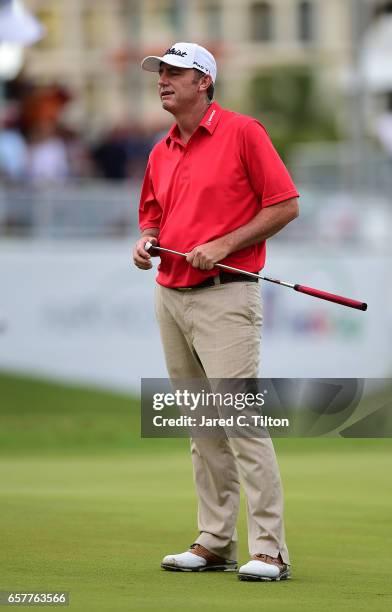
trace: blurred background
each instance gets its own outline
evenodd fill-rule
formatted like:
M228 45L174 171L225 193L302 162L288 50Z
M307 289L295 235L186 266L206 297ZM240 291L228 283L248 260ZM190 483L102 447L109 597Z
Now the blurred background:
M154 271L142 272L131 264L131 250L138 236L138 196L148 153L172 122L158 100L156 76L140 71L140 59L149 54L160 54L175 41L195 41L211 49L218 61L216 100L225 107L257 117L266 127L300 190L301 217L269 242L265 274L366 301L370 308L365 314L267 284L262 286L265 308L261 376L388 379L391 373L392 290L391 285L392 173L392 2L373 0L22 0L0 0L0 488L2 533L0 589L70 590L73 610L173 610L178 603L189 609L259 610L259 589L240 590L235 580L188 576L179 590L177 578L158 571L161 556L186 549L194 535L196 508L187 440L140 439L140 377L165 377L166 371L153 309ZM287 534L297 577L289 587L263 591L263 604L304 611L391 609L390 561L391 440L289 439L276 441L285 489ZM247 559L244 503L239 520L240 560ZM375 406L390 409L389 393L378 395Z
M369 0L272 0L268 2L224 0L110 0L31 0L19 1L2 0L4 11L10 4L16 11L29 10L45 28L45 34L28 48L4 42L0 46L1 107L0 162L0 368L137 391L141 376L166 376L152 304L154 276L132 268L130 252L138 233L137 213L140 185L149 152L173 120L162 110L156 92L156 76L140 71L140 61L146 54L159 54L177 40L199 41L217 55L218 71L216 98L223 106L255 116L264 123L301 192L301 217L270 242L266 274L314 286L369 302L369 312L364 314L264 285L265 316L262 375L269 376L384 377L390 374L391 291L388 279L391 250L392 129L392 2Z

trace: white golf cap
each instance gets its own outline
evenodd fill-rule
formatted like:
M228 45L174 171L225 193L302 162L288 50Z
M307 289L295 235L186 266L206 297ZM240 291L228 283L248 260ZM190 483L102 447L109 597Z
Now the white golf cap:
M175 44L165 52L163 56L148 56L141 61L141 66L144 70L152 72L158 72L160 67L161 62L182 68L195 68L206 74L210 74L214 83L215 83L217 72L216 62L214 57L206 48L194 43L180 42Z

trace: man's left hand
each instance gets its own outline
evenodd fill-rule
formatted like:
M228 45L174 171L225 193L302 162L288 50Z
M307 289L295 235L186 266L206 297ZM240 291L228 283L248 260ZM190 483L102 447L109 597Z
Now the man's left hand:
M191 252L187 254L187 262L191 264L194 268L198 268L202 270L212 270L215 264L223 259L229 254L227 248L222 239L218 239L211 242L200 245L194 248Z

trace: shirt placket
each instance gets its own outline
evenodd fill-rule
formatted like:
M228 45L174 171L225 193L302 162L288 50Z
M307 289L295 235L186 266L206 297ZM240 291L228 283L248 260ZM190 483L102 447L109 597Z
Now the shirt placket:
M191 178L191 145L189 141L183 149L180 170L180 183L183 185L189 183Z

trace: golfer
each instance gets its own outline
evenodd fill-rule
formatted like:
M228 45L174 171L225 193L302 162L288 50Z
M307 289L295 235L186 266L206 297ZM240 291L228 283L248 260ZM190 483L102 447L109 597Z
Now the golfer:
M134 264L143 271L152 268L151 257L144 247L147 242L188 254L186 258L162 252L157 276L156 309L167 366L170 378L258 378L262 315L258 280L241 274L218 271L214 264L219 262L251 272L259 272L265 264L267 239L277 233L298 215L298 192L262 125L253 118L226 110L213 100L217 69L214 57L208 50L196 44L183 42L175 44L161 56L149 56L142 61L142 69L158 73L158 92L163 109L174 116L175 122L166 136L156 144L150 155L141 192L140 207L141 237L133 249ZM190 442L198 504L198 536L186 552L164 556L161 568L186 571L231 570L237 569L237 538L236 525L240 496L240 477L247 497L248 539L250 560L239 568L238 577L244 580L282 580L290 577L290 562L284 534L282 486L274 449L270 438L207 438L195 437Z

